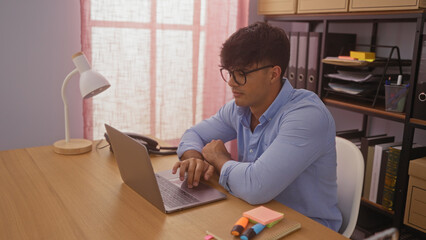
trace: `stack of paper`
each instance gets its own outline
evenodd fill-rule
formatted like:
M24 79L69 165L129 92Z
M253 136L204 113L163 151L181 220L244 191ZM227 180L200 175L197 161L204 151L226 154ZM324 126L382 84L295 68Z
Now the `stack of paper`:
M335 83L330 83L328 84L331 89L335 91L349 94L354 95L363 94L371 91L375 89L371 87L373 86L363 86L359 84Z
M337 57L327 57L324 59L322 59L322 62L328 64L343 66L365 66L369 65L369 62L365 61L357 60L346 59L342 59Z
M379 80L379 77L375 76L369 72L352 71L348 71L338 70L337 73L326 74L325 76L331 78L348 81L359 82L368 82L375 81Z

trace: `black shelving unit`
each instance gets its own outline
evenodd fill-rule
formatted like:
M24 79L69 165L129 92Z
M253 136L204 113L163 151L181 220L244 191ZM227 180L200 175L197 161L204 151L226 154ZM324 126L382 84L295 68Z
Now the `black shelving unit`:
M379 78L381 80L372 82L353 83L351 84L361 86L366 86L366 85L371 87L371 92L366 94L358 94L354 95L348 94L343 94L328 87L323 87L326 93L324 97L327 97L328 93L336 94L356 99L363 101L371 102L374 108L380 97L383 101L384 99L383 95L379 95L380 91L383 90L383 84L385 83L385 79L388 75L388 68L391 66L398 66L399 70L399 75L403 76L402 66L411 66L411 61L402 61L400 55L400 51L398 46L377 45L363 44L357 44L356 47L369 47L370 51L372 49L381 48L390 49L388 57L384 58L376 58L375 61L362 66L344 66L336 64L324 63L325 64L332 65L336 68L341 68L349 70L363 69L367 68L371 70L372 68L379 67L383 67L383 71ZM328 84L323 80L329 78L328 82L332 82L334 78L323 75L322 78L324 83L323 86ZM395 52L396 54L396 58L393 58ZM349 81L344 81L347 83Z
M318 94L326 105L357 112L363 114L363 119L362 128L357 135L365 136L368 122L368 118L372 116L394 121L400 122L404 124L403 135L403 140L398 171L394 203L394 211L389 211L376 204L362 198L362 205L366 209L372 209L382 217L390 220L391 225L399 229L410 229L410 227L404 225L403 220L405 208L408 183L408 171L411 148L413 143L414 133L416 129L426 129L426 121L418 119L412 118L414 95L418 76L422 45L422 38L426 12L422 10L393 11L373 12L341 13L312 14L276 15L269 15L264 17L264 21L293 22L307 23L309 31L313 31L318 24L322 24L323 28L321 52L321 59L325 58L327 35L330 23L372 23L371 39L370 44L371 46L370 51L375 51L377 36L378 23L387 22L412 22L416 24L415 34L415 39L411 61L410 86L407 97L405 109L405 113L386 112L383 105L377 104L374 107L369 104L363 104L358 101L339 97L340 96L326 96L325 92L326 86L324 79L324 64L320 63L318 90Z

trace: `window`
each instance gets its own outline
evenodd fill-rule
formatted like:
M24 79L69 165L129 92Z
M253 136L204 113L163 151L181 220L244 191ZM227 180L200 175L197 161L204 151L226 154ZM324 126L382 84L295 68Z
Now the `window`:
M101 139L105 130L103 124L107 123L119 129L157 137L164 140L177 141L187 128L213 114L227 101L232 97L226 85L221 79L218 66L220 47L223 41L238 28L247 24L248 8L248 0L233 1L183 0L123 0L119 1L105 0L82 0L82 47L95 69L104 75L111 82L111 88L102 94L84 102L85 138Z

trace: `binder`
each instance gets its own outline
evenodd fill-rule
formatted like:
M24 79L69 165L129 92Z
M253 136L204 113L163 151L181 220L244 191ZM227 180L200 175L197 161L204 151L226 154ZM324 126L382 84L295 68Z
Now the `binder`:
M420 61L418 73L417 83L415 88L415 92L413 104L413 112L412 116L415 118L421 119L422 120L426 120L426 110L425 112L426 106L426 35L422 35L422 49L419 61Z
M307 67L306 69L307 64L308 44L308 32L300 32L299 34L298 47L297 67L296 74L296 88L303 89L307 88L306 87L306 77Z
M288 70L289 72L288 67L289 66L285 66L287 67L285 71L283 77L287 79L288 79ZM286 35L289 40L289 46L290 44L290 37L288 32L286 32Z
M319 65L321 50L321 33L317 32L310 32L309 35L308 53L308 57L306 81L306 89L316 93L318 92Z
M288 79L292 86L296 88L296 79L298 51L298 47L299 33L297 32L290 32L290 54L289 58L288 75Z

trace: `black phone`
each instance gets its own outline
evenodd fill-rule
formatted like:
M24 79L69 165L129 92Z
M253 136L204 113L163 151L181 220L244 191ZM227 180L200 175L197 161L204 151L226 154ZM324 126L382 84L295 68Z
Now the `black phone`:
M156 140L153 139L136 133L133 133L125 132L125 134L137 141L139 143L145 146L150 154L165 155L171 155L176 154L177 147L161 147ZM105 133L104 136L106 140L110 145L110 150L113 151L113 149L107 133Z

